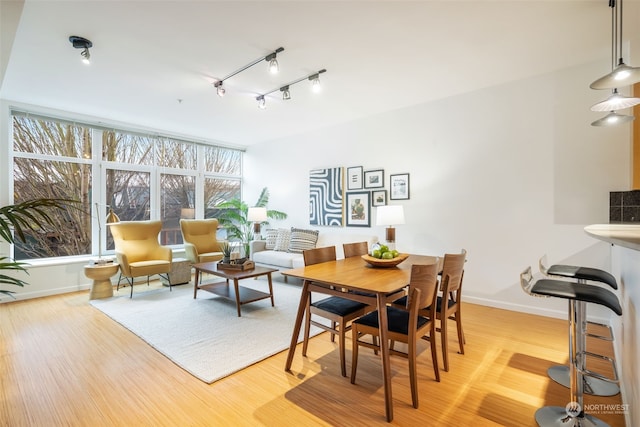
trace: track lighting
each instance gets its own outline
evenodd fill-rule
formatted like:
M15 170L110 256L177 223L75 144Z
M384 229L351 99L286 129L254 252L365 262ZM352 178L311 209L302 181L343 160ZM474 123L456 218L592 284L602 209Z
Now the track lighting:
M592 126L613 126L622 123L633 121L635 117L627 115L621 115L615 112L616 111L611 111L608 115L602 118L591 123Z
M224 97L226 90L224 89L222 80L221 80L214 82L214 87L216 87L217 95L220 97Z
M279 90L282 92L282 96L283 100L287 100L291 99L290 86L303 81L307 80L312 81L312 87L315 93L319 91L319 74L326 72L326 69L322 69L315 73L295 80L285 85L278 88L257 96L256 99L258 101L260 109L265 109L265 99L264 97ZM318 89L315 89L314 85L318 85Z
M282 99L285 100L289 100L291 99L290 90L289 92L289 87L288 85L281 88L280 87L280 91L282 91Z
M284 47L280 47L275 50L267 55L259 58L246 65L224 77L218 80L214 83L214 87L216 87L218 96L223 97L226 91L222 86L224 81L246 70L263 61L269 62L269 70L273 73L277 73L279 69L278 62L276 58L278 53L284 51Z
M312 91L315 93L317 93L321 91L320 79L319 78L319 73L308 77L309 80L312 81Z
M264 96L265 95L261 95L256 98L256 99L258 103L258 107L261 109L266 109L266 102Z
M89 50L92 46L92 42L85 38L77 36L69 36L69 40L72 44L74 48L83 49L81 52L82 62L88 65L90 64L90 52Z

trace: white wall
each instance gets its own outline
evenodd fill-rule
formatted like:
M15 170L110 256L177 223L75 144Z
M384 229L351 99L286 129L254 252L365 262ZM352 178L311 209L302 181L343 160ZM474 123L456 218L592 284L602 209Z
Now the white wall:
M601 63L581 66L371 117L323 130L249 147L245 158L246 196L251 201L264 185L271 191L270 207L287 212L289 220L272 225L308 225L308 175L311 168L362 166L366 169L384 169L387 190L389 174L410 172L410 200L400 202L405 208L406 224L397 227L397 246L400 251L425 254L440 254L466 248L469 254L464 280L466 300L505 308L548 314L565 318L566 302L528 297L519 287L519 274L526 265L533 265L537 272L537 258L546 253L550 262L571 262L608 268L608 247L586 236L582 228L587 224L608 222L609 191L629 189L630 163L630 127L598 128L589 125L602 115L589 111L590 106L606 97L608 93L589 90L589 84L601 71ZM383 240L384 228L373 226L373 230ZM344 232L359 231L345 226Z

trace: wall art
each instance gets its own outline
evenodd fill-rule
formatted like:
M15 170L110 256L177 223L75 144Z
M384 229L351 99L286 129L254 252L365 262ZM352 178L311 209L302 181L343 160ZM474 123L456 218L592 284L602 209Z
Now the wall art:
M337 226L341 227L343 224L343 167L311 170L309 180L310 184L309 191L310 225L329 226Z
M406 200L410 198L410 189L409 176L408 172L403 174L398 174L390 175L390 200Z
M346 208L347 214L346 225L356 227L370 227L370 216L371 212L370 197L370 192L354 192L346 194Z

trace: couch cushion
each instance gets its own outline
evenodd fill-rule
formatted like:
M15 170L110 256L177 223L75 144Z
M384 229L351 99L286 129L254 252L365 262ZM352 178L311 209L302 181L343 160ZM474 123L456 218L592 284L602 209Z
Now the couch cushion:
M301 260L304 266L303 255L281 251L266 250L254 253L253 257L253 261L258 264L262 264L271 265L286 269L296 268L300 266L299 261Z
M288 251L292 253L297 253L301 254L304 250L313 249L315 248L318 237L318 230L308 230L297 228L291 227L291 236Z
M289 230L283 229L278 229L278 233L276 239L274 249L276 251L288 251L291 233Z
M266 238L266 243L265 248L268 250L273 250L275 247L278 231L277 229L267 229L265 233L266 235L265 240Z

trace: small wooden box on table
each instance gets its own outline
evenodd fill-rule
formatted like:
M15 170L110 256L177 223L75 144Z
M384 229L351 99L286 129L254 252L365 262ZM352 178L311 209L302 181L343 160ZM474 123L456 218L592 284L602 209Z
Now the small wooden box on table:
M255 267L251 269L244 270L236 269L226 269L217 262L208 262L195 264L193 266L195 270L194 287L194 299L196 298L198 289L201 289L219 296L236 302L237 311L238 317L241 317L241 305L260 300L270 298L272 307L274 306L272 279L271 273L279 270L262 267ZM268 293L240 286L239 285L239 280L261 276L267 275L269 291ZM226 279L226 282L221 282L200 284L200 274L207 273ZM228 282L233 280L233 286Z

